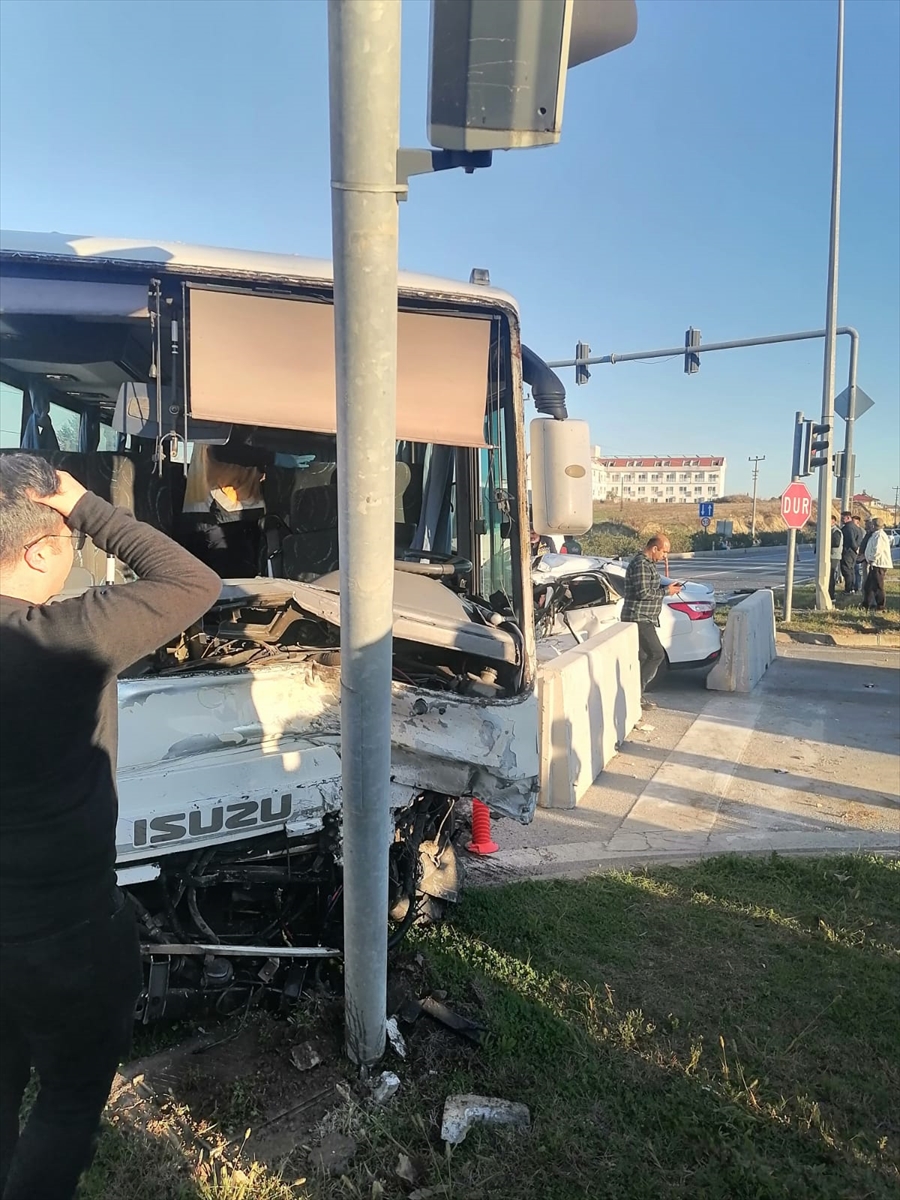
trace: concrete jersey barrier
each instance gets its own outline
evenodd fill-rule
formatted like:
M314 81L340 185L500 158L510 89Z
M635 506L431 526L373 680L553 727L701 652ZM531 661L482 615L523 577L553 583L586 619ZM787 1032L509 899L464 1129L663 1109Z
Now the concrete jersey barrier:
M540 806L551 808L574 808L641 717L637 625L617 622L554 659L539 664L537 680L540 728Z
M774 597L771 590L763 589L753 593L730 610L725 628L721 657L707 677L707 688L711 690L738 692L751 692L776 657Z

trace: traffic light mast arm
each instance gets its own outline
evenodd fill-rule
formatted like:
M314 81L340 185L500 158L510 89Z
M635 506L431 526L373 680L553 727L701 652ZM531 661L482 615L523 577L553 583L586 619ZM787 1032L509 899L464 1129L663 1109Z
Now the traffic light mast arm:
M712 352L825 338L825 329L726 341L691 347L691 353L695 355ZM668 357L684 357L686 348L682 345L662 349L616 354L580 359L561 360L546 363L552 369L570 367L601 365ZM849 336L853 347L857 343L859 335L854 327L840 327L836 334Z

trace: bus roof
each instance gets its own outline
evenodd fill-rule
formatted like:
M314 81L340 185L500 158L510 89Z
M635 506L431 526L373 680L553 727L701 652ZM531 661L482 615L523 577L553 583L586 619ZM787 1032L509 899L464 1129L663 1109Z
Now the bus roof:
M265 276L303 281L333 283L332 261L291 255L135 239L4 230L0 232L0 254L4 258L43 259L48 261L67 262L76 259L117 264L138 264L156 268L249 276ZM399 288L405 292L432 294L480 302L493 300L504 307L517 312L516 302L509 294L491 287L410 272L400 271Z

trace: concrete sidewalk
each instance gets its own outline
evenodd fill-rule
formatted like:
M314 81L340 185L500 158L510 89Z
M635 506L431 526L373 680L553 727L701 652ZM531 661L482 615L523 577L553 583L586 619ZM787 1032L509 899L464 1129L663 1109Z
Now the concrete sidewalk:
M672 673L653 696L659 707L650 710L575 810L538 810L533 824L524 828L506 820L493 825L500 852L471 864L471 882L482 883L526 876L584 875L599 868L693 858L728 852L828 852L866 850L900 854L900 656L897 652L793 645L779 647L779 656L757 689L749 695L708 693L701 673Z

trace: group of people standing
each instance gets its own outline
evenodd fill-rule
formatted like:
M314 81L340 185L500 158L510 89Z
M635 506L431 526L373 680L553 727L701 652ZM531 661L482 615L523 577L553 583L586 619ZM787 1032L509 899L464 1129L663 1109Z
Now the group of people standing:
M830 596L834 600L839 580L843 580L845 595L862 592L864 608L882 613L886 608L885 587L886 571L892 567L890 539L880 519L867 519L864 527L859 516L844 510L839 523L837 517L832 517Z

